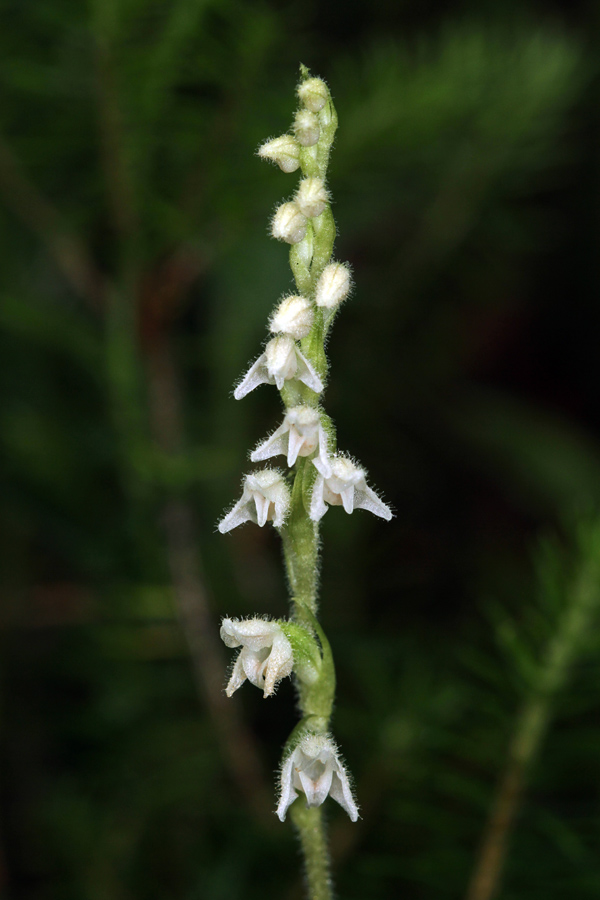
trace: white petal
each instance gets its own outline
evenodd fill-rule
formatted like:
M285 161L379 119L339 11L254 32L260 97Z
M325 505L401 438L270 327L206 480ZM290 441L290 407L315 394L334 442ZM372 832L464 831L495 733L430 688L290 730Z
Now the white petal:
M307 798L307 807L320 806L326 798L330 790L333 774L331 765L326 765L321 775L315 781L301 770L298 774Z
M347 774L339 762L339 771L334 774L329 792L331 797L338 802L347 813L353 822L357 821L358 817L358 810L352 794Z
M328 455L327 456L328 444L328 437L322 425L319 425L319 456L313 462L317 469L324 478L328 478L332 476L332 471ZM316 464L318 460L319 465Z
M244 397L262 383L269 383L270 379L266 369L266 355L263 353L252 365L242 380L236 387L234 391L234 398L238 400Z
M269 510L271 503L269 499L259 493L255 493L253 497L256 509L257 519L257 524L262 528L266 523L268 518Z
M291 753L283 764L280 779L281 793L277 809L277 814L281 822L285 821L287 811L298 795L293 786L293 777L294 753Z
M356 507L364 509L379 517L389 521L393 518L393 514L391 510L378 496L372 489L365 485L364 487L356 488L355 493L355 498L354 502Z
M241 662L245 675L252 684L262 690L264 687L264 673L268 656L268 650L263 650L257 653L252 651L246 647L240 652Z
M323 391L323 385L322 381L312 365L306 358L298 347L296 347L296 356L298 364L298 369L295 377L316 393Z
M287 462L290 467L294 465L301 449L305 442L305 437L299 433L293 426L289 431L288 447L287 454Z
M263 461L277 455L285 455L287 451L287 438L288 426L285 421L278 429L252 452L250 458L252 462L256 462Z
M237 647L242 645L243 641L239 639L237 627L237 623L227 618L223 619L220 631L220 636L224 643L231 648Z
M353 485L341 491L340 495L344 509L349 515L353 512L355 504L355 489Z
M323 499L324 479L322 475L318 474L315 481L311 497L310 512L310 519L314 522L319 522L322 517L326 513L328 508Z
M291 674L293 667L293 656L292 645L282 632L276 636L266 664L264 692L265 697L271 694L275 687L275 683L285 677Z
M242 651L240 651L235 662L229 682L226 689L226 693L228 697L231 697L234 692L243 684L246 679L246 675L244 671L242 657Z
M328 458L323 459L320 453L319 456L312 460L313 464L321 476L326 479L331 477L332 472L330 464Z
M224 620L222 627L222 638L225 627L231 636L231 640L237 639L237 644L229 643L228 646L236 646L243 645L255 652L272 646L275 636L281 633L281 626L276 622L271 622L258 618L239 621Z
M248 521L256 522L256 516L251 504L251 501L244 496L237 502L231 510L218 524L218 529L221 533L225 533Z

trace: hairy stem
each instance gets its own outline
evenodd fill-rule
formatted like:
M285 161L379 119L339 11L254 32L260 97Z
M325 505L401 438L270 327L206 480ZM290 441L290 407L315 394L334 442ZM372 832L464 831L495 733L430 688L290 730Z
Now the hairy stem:
M297 829L304 857L309 900L332 900L332 890L329 872L329 857L321 807L313 808L307 808L302 804L295 802L290 811L293 822Z
M310 459L300 458L296 463L289 518L282 532L285 560L295 620L318 634L323 653L323 673L317 685L299 689L299 703L303 718L298 728L327 733L335 688L335 674L329 645L316 620L319 573L319 526L309 516L310 498L316 472ZM321 807L307 809L300 799L291 806L291 816L298 832L304 859L310 900L332 900L330 866ZM299 292L310 298L314 298L318 278L331 258L335 236L335 223L328 205L321 215L311 220L303 241L290 247L290 264ZM302 148L300 158L303 176L317 176L325 182L329 153L337 125L337 116L330 98L321 116L321 138L316 146ZM322 315L317 311L311 332L302 342L303 351L325 381L327 372ZM303 394L303 402L318 407L320 397L307 389ZM308 72L303 66L301 75L308 78Z

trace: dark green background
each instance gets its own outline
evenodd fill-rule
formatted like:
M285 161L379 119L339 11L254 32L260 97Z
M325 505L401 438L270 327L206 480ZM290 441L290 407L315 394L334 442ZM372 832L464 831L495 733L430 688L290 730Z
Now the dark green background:
M2 563L0 706L0 885L10 900L225 900L300 897L298 857L291 829L269 812L279 751L295 720L293 689L286 683L268 704L247 685L231 700L263 761L268 810L258 781L239 788L217 727L228 654L215 667L211 718L202 683L197 685L170 571L192 577L194 617L201 583L209 611L200 614L200 668L207 661L221 615L286 614L286 593L276 533L249 526L222 538L214 524L238 493L248 453L281 418L276 391L264 387L237 404L231 387L260 349L270 309L291 286L286 248L267 238L268 218L297 181L256 159L258 143L289 128L300 61L328 80L341 122L330 168L339 259L351 262L356 287L331 335L327 409L336 421L340 447L359 459L396 514L391 524L333 509L323 522L322 618L336 657L339 683L334 729L355 780L363 817L355 827L328 801L338 893L345 900L462 897L516 715L528 692L527 661L541 657L589 547L580 532L594 527L599 497L600 101L597 4L386 2L345 4L209 0L4 0L0 4L0 540ZM599 648L592 632L565 690L553 700L555 717L533 772L508 860L502 898L596 898L600 889ZM520 640L505 640L508 615Z

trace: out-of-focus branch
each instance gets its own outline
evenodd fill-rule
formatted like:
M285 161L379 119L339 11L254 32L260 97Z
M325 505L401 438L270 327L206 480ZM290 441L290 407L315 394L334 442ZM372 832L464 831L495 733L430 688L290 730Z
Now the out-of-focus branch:
M101 307L104 290L104 278L97 269L83 242L67 228L60 214L29 178L22 165L16 158L4 139L0 138L0 191L6 204L30 230L40 238L69 284L78 295L95 308Z
M217 636L217 626L210 611L211 601L202 573L198 539L192 508L183 499L172 497L166 501L163 514L168 559L181 626L189 648L196 684L210 714L230 770L242 795L256 816L268 827L274 824L272 793L267 786L265 774L254 738L240 718L236 704L226 699L223 688L227 663ZM164 338L148 348L150 416L156 439L164 453L175 453L181 449L182 431L179 393L176 375L166 342Z
M551 720L557 694L567 680L569 667L577 655L583 638L590 625L600 597L600 574L596 553L592 550L589 557L582 561L580 571L574 580L568 593L566 607L548 644L539 670L536 687L522 709L509 745L507 762L493 803L472 877L466 895L466 900L492 900L499 888L511 834L524 793L531 768L539 752Z

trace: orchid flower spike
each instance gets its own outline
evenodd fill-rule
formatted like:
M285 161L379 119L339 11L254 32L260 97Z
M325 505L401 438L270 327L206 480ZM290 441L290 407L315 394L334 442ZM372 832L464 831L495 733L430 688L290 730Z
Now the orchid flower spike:
M319 411L313 407L300 405L287 410L282 423L276 431L253 451L250 458L252 462L259 462L278 455L287 455L287 463L290 467L294 465L298 457L307 457L317 451L321 470L330 476L331 469L327 453L328 442L326 433L321 422Z
M225 692L229 698L243 684L246 679L263 691L265 698L273 694L277 682L291 674L293 666L293 657L292 646L283 632L279 623L256 618L241 621L225 618L222 622L220 635L225 644L230 648L241 647Z
M340 454L329 459L329 472L317 457L312 464L317 468L318 474L314 485L311 499L310 514L311 521L318 522L323 517L329 505L342 505L347 513L352 513L355 508L362 508L388 521L393 517L391 510L366 483L365 472L350 459Z
M250 474L245 477L242 495L240 499L218 524L218 528L221 533L225 533L248 521L252 521L262 527L270 520L277 529L282 526L288 513L290 504L290 492L283 475L279 470L267 468Z
M289 808L300 792L305 794L307 807L321 806L328 794L343 807L354 823L358 818L358 809L352 793L347 772L340 760L335 743L327 734L306 734L285 760L282 766L280 782L280 798L276 813L283 822Z
M286 380L295 379L302 382L317 394L323 390L323 383L314 368L296 344L292 336L285 334L281 334L272 339L266 346L264 352L252 365L234 391L234 398L240 400L262 383L275 384L280 391Z

